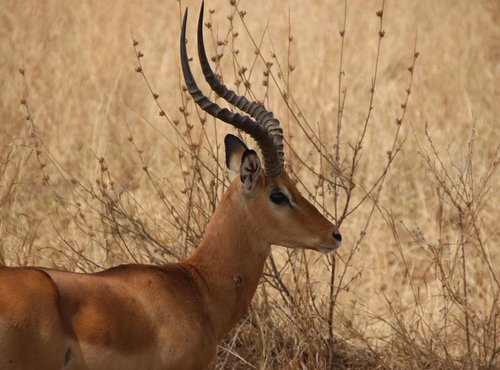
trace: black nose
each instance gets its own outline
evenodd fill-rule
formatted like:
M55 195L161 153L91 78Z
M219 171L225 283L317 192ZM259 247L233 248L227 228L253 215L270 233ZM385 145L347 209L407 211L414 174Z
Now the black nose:
M341 242L342 240L342 236L341 234L337 232L333 232L332 237L333 235L333 237L337 242Z

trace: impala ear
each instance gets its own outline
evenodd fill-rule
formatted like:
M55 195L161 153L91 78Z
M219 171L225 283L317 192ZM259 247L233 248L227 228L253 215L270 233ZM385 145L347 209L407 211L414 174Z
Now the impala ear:
M242 185L246 192L253 192L256 188L258 184L260 170L261 166L259 157L255 151L246 149L243 154L241 159L240 174L240 178Z
M236 173L240 173L240 168L242 161L243 153L248 149L246 145L237 137L233 135L229 134L225 138L224 143L225 141L226 163L227 167L232 171Z

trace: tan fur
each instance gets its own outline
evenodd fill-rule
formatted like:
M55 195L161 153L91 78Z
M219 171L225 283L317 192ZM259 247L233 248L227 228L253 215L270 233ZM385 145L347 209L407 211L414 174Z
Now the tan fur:
M124 265L93 274L82 274L56 270L29 268L0 268L0 369L205 369L214 356L217 344L244 314L256 290L271 244L280 244L292 247L314 248L315 242L333 249L339 245L331 238L335 227L298 193L284 172L273 180L260 175L257 189L251 194L246 193L237 178L229 187L205 232L204 238L191 257L182 263L164 266ZM269 191L278 186L287 190L293 199L294 208L278 208L269 201ZM64 366L69 352L70 358Z

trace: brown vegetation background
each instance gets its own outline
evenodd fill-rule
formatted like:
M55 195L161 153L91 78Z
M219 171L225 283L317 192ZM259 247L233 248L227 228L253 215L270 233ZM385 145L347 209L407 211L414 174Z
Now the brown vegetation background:
M328 1L239 1L236 8L227 1L207 0L205 40L210 55L222 54L216 68L229 86L269 105L286 131L288 160L303 190L326 214L339 217L349 193L349 212L340 226L345 241L335 257L273 247L273 258L247 316L221 347L213 368L500 368L500 253L498 175L500 131L500 6L498 1L346 1ZM181 259L195 247L228 180L220 143L228 128L198 112L183 91L179 67L179 36L182 11L189 5L188 50L195 57L194 38L199 1L4 1L0 12L0 265L41 265L79 271L95 271L124 262L165 263ZM353 172L351 162L365 123L367 127ZM138 72L131 32L143 57L139 58L144 74ZM379 34L380 18L375 13L383 7L383 38ZM377 72L373 104L369 99L376 66ZM334 158L338 141L339 161L328 162L322 155ZM413 64L415 43L418 54L415 69L407 70ZM200 69L192 63L196 75L201 82ZM335 208L335 188L341 193ZM273 63L268 76L265 62Z

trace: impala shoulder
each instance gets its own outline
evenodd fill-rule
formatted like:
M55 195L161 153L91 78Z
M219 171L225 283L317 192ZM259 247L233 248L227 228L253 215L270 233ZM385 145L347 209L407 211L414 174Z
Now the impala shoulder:
M0 270L0 285L3 293L9 292L14 295L23 294L29 291L37 296L41 295L45 297L50 296L57 298L58 294L58 290L56 284L48 273L42 269L31 267L27 268L9 267L2 267ZM0 296L5 296L2 293Z

